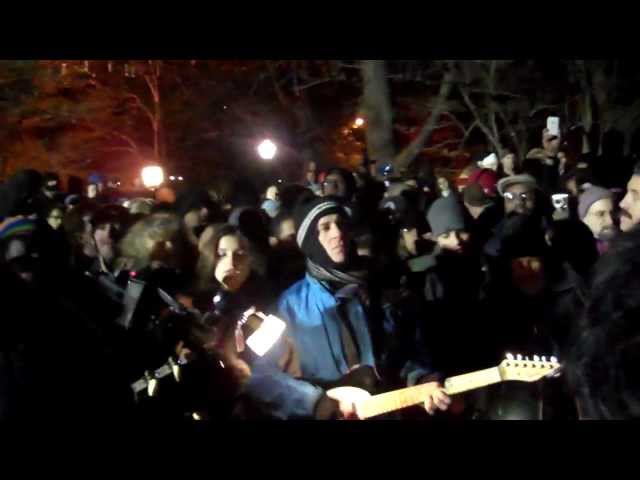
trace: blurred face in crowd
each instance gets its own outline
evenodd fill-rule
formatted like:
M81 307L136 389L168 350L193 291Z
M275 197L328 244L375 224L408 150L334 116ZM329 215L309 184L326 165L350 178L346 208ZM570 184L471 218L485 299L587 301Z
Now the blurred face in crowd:
M273 185L267 189L265 196L265 198L270 200L277 201L279 200L279 194L278 187Z
M5 259L11 266L15 273L27 282L33 282L36 276L35 270L39 259L39 254L34 251L30 251L28 244L23 238L15 238L8 242L5 252Z
M57 209L52 209L47 218L48 223L54 230L58 230L62 224L62 221L64 216L64 212L60 209L56 208Z
M336 173L333 173L327 176L323 184L323 193L325 196L334 195L340 197L346 196L346 185L344 180L341 176Z
M89 184L87 188L87 197L91 199L96 197L100 190L99 185L95 184Z
M512 174L515 166L515 154L511 153L510 153L506 155L501 159L501 163L504 171L509 174Z
M117 242L122 237L122 226L116 222L110 222L98 225L93 232L93 236L98 254L108 263L114 260L116 256Z
M524 184L516 184L508 187L505 192L504 197L505 213L508 214L514 212L520 214L531 214L535 207L535 190L529 186Z
M93 232L92 227L90 222L91 216L89 215L84 215L82 218L84 225L84 231L80 235L80 242L83 247L83 254L94 258L97 254L96 243L93 238Z
M402 240L407 251L412 255L417 255L417 250L418 232L416 228L403 228L401 232L402 234Z
M449 183L447 179L443 177L439 177L437 180L439 190L443 193L448 192L450 189Z
M346 223L340 215L336 214L332 214L323 217L319 220L317 226L320 243L325 250L332 261L338 264L345 262L347 258L348 234Z
M512 260L511 265L512 282L519 290L528 295L532 296L537 294L542 291L545 282L544 271L544 265L541 258L537 257L522 257Z
M608 198L604 198L592 204L582 221L590 228L595 238L602 240L609 240L615 235L617 230L613 218L614 205L612 199Z
M191 210L184 215L183 221L188 239L193 245L197 246L200 232L198 230L208 222L210 211L205 207Z
M442 234L436 237L437 244L444 250L451 252L462 253L469 239L469 234L466 232L453 230Z
M296 239L296 235L295 224L293 218L286 218L281 222L280 227L278 238L279 243L295 243Z
M629 231L640 222L640 175L633 174L627 185L627 192L620 204L621 211L620 214L620 227L622 231Z
M218 260L215 267L214 274L217 281L222 285L224 289L233 292L239 290L245 282L249 276L251 267L250 257L248 251L248 246L245 240L237 235L232 234L223 236L218 242L217 255Z
M59 190L59 185L57 180L53 179L47 181L43 188L43 192L47 197L52 198Z

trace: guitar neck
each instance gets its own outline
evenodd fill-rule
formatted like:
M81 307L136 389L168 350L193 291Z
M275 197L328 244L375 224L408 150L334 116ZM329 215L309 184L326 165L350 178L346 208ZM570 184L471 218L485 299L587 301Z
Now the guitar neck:
M360 418L364 419L387 413L422 403L430 387L426 384L422 384L373 396L365 400L358 402L358 411ZM447 394L452 395L498 383L502 381L498 367L492 367L487 369L448 378L444 383L444 387Z

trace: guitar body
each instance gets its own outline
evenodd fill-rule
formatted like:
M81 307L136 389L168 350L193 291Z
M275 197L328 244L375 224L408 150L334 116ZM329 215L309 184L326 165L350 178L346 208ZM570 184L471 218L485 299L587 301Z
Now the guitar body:
M372 395L378 393L381 389L381 381L375 371L374 368L368 365L362 365L356 367L336 381L330 382L326 382L310 381L328 391L334 389L341 387L354 387L365 391Z

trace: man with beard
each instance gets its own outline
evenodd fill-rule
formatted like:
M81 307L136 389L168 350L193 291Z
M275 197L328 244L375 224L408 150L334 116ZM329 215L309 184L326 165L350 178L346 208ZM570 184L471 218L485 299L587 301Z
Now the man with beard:
M640 419L640 393L638 372L640 325L637 320L640 307L640 228L630 232L620 236L614 241L608 253L601 257L596 267L591 289L589 305L571 341L571 354L565 361L567 376L576 393L581 419L612 420Z
M575 272L568 264L555 256L545 239L545 232L534 217L526 215L514 215L508 218L502 233L501 249L498 256L491 264L491 282L487 290L487 298L483 306L483 329L485 333L482 350L491 365L499 362L507 352L528 355L554 355L564 359L568 343L568 339L584 309L586 300L584 286ZM489 398L488 419L525 419L574 418L575 412L561 383L546 380L544 385L522 384L503 384L488 388L486 393Z
M544 198L541 197L538 183L534 177L528 174L523 174L503 178L498 182L497 189L499 194L503 197L504 203L504 217L501 222L497 224L491 237L484 246L484 253L493 258L497 257L501 248L500 244L503 237L503 231L511 217L515 215L521 215L532 216L536 218L536 222L543 228L547 227L544 214Z
M102 292L113 301L117 303L121 301L128 276L128 272L124 269L125 265L120 265L118 261L120 255L119 242L128 229L130 220L128 211L124 207L117 205L105 205L97 210L90 219L91 229L91 241L95 245L96 257L90 265L86 274L97 282Z
M621 209L620 214L620 227L623 232L627 232L640 222L640 162L635 167L632 175L627 185L627 193L619 205Z
M376 370L395 373L404 384L424 383L429 385L424 401L427 412L434 413L436 409L447 410L450 400L436 380L427 355L418 351L421 340L414 329L406 342L389 342L389 336L400 327L392 319L385 316L362 259L358 257L352 240L349 217L338 199L334 197L321 197L300 204L294 214L297 226L296 240L307 260L307 272L304 278L297 282L281 295L276 314L287 324L287 332L299 353L301 378L295 378L284 373L279 366L282 348L274 348L252 365L252 374L246 387L247 395L267 414L280 419L301 418L329 419L358 417L352 403L342 399L336 400L325 393L325 389L348 373L369 371L368 382L375 383ZM390 345L396 345L395 351L391 352Z
M578 207L578 213L580 218L590 229L597 243L597 247L600 254L604 253L608 248L609 243L618 231L613 219L614 210L613 193L609 190L597 186L593 186L586 190L580 197Z

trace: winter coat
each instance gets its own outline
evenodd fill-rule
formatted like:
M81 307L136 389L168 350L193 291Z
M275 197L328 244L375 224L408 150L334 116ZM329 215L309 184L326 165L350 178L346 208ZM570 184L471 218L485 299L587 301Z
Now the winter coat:
M483 320L479 310L487 280L486 269L478 256L443 255L438 247L433 254L408 260L410 270L408 283L413 292L422 296L424 325L429 349L433 356L434 365L448 374L457 374L485 367L485 363L479 352L482 350Z
M488 337L494 340L486 346L489 356L494 359L490 362L497 365L507 352L514 354L547 356L556 355L562 362L565 357L566 342L585 305L584 286L579 276L565 263L548 273L546 288L536 297L527 297L510 285L503 282L493 285L485 309L487 320ZM549 418L575 418L577 414L571 395L562 379L547 379L533 384L521 383L507 383L492 387L486 390L490 399L489 418L520 418L524 419Z
M246 387L247 395L270 415L281 419L296 418L312 418L317 402L325 391L318 385L338 380L350 370L342 348L339 306L346 312L359 350L360 359L359 364L383 369L395 359L395 354L382 350L383 338L388 339L398 332L400 320L392 317L392 309L388 304L383 311L381 325L377 325L374 305L366 307L358 295L341 295L332 293L325 284L307 273L305 277L282 294L277 306L277 315L287 324L286 332L300 355L301 378L295 378L282 372L277 362L285 350L283 341L252 365L252 375ZM411 386L423 377L434 373L426 352L420 352L404 362L399 376ZM414 337L403 345L419 344L419 338Z

